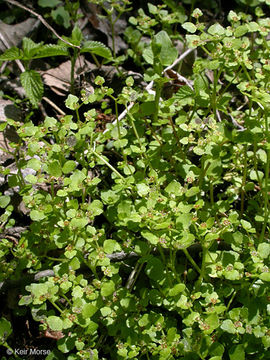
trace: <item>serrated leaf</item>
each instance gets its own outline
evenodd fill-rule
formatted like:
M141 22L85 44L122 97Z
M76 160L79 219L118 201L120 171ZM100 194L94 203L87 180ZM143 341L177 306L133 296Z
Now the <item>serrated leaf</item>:
M33 52L32 59L36 59L45 57L58 56L69 56L68 48L67 47L62 45L47 44L31 52Z
M175 95L176 98L180 100L190 97L194 97L195 93L188 85L184 85L180 87L180 88Z
M112 56L110 49L102 43L97 41L86 41L82 47L80 51L81 53L88 52L93 53L107 59L110 59Z
M16 47L11 47L13 48L8 49L2 54L0 56L0 61L10 61L18 59L22 59L23 58L23 54L21 50L20 49Z
M22 42L23 52L23 59L28 60L32 59L33 56L38 49L44 46L43 43L44 42L36 43L31 39L26 37L24 37Z
M39 102L42 98L44 90L43 85L40 74L37 72L33 70L29 70L24 72L20 75L20 78L22 85L25 90L26 94L33 106L37 107Z

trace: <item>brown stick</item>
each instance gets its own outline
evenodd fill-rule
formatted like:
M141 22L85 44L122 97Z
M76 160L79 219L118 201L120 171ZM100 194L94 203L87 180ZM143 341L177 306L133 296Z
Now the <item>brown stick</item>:
M57 33L45 20L42 16L31 9L21 4L15 0L4 0L7 2L11 4L21 8L29 12L38 18L44 25L46 27L59 39L65 43L73 47L80 49L80 47L71 43L68 41L64 39L59 35Z

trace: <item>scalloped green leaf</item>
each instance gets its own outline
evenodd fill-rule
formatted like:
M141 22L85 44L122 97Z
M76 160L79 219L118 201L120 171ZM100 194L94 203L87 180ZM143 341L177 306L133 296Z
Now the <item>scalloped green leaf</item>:
M47 318L47 322L51 330L56 331L61 331L63 328L63 323L62 319L56 316L50 316Z

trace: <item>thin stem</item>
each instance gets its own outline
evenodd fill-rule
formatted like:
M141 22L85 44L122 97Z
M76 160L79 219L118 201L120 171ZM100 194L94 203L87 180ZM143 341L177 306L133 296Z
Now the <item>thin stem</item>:
M212 206L214 206L214 189L212 180L210 180L210 201Z
M91 52L91 55L97 67L100 68L101 65L94 53Z
M230 299L227 305L226 309L225 314L227 313L229 309L231 304L235 297L237 293L235 289L233 293L233 294Z
M166 265L167 263L163 250L160 244L157 245L157 246L162 258L163 263L166 269L166 275L168 282L171 287L173 286L171 279L169 275L170 275L169 273Z
M80 47L71 43L60 36L58 34L45 20L42 16L31 9L14 0L4 0L7 2L14 5L19 7L29 12L38 18L56 37L65 43L72 47L80 49Z
M174 123L171 117L169 117L169 120L170 124L172 127L175 139L176 139L178 146L179 147L182 159L186 158L185 157L185 155L183 151L182 146L180 142L180 140L177 133L175 128Z
M162 85L158 82L156 82L155 98L154 100L155 106L153 118L154 122L156 122L158 121L159 107L160 98L162 89Z
M244 200L245 192L244 188L246 184L247 170L247 145L245 145L244 148L244 168L242 181L241 190L241 207L240 218L242 218L244 211Z
M187 249L182 249L182 250L184 253L186 257L197 271L201 276L201 270L194 260L193 259L189 253Z
M264 236L266 228L268 221L268 216L269 212L268 207L268 188L269 188L268 184L269 178L270 158L270 150L268 147L267 152L267 159L265 167L265 180L264 202L264 221L259 240L260 240L261 243L264 240ZM265 128L266 138L268 142L269 140L269 134L268 121L267 112L264 113L265 121Z
M56 303L49 299L50 302L61 314L63 311Z
M93 154L96 156L108 166L117 176L123 180L125 180L125 178L110 164L108 164L110 163L95 151L93 151Z
M76 49L74 49L74 51L73 55L71 59L71 68L70 81L70 85L71 83L70 88L71 94L74 94L74 81L75 81L74 77L75 65L78 53L78 50Z

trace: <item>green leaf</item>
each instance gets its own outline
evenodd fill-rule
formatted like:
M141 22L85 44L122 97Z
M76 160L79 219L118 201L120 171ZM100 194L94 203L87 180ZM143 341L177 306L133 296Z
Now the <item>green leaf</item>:
M187 85L184 85L180 87L180 88L175 95L176 98L180 100L182 100L186 98L191 98L195 96L195 92Z
M36 210L31 210L30 215L31 220L36 221L44 220L43 219L47 216L44 213L44 212Z
M208 32L209 34L214 35L218 35L220 36L224 34L225 32L225 30L221 25L217 23L218 24L215 24L209 27Z
M229 350L229 354L230 360L245 360L245 355L244 346L241 344L237 344L239 345L233 345Z
M81 53L88 52L89 52L107 59L111 59L112 57L112 55L110 49L102 43L97 41L86 41L83 45L80 50Z
M62 175L62 171L61 166L58 160L54 160L53 162L49 163L47 171L48 173L49 174L54 177L60 177Z
M57 342L57 346L59 350L63 353L67 353L71 351L75 346L75 342L77 338L77 335L75 334L73 334L69 336L65 336L65 337L58 340Z
M159 56L160 61L163 66L167 66L172 64L176 59L178 54L177 50L173 45L171 40L169 36L166 32L162 30L154 36L154 39L155 45L160 47L160 51ZM146 62L150 64L153 64L155 59L154 58L153 50L148 47L143 52L143 56Z
M33 158L29 160L27 164L27 167L32 169L36 171L40 170L41 168L41 161L39 159Z
M142 236L146 239L152 244L155 245L157 244L159 239L158 238L158 237L149 231L145 230L144 229L141 233Z
M145 267L145 272L149 278L153 279L151 280L159 281L163 279L165 275L164 272L164 268L163 264L158 258L152 257L147 261L146 269Z
M56 316L50 316L47 318L47 322L51 330L56 331L61 331L63 328L63 323L62 319Z
M72 110L74 110L78 109L79 106L78 101L79 103L79 98L77 96L70 94L69 93L67 100L66 98L65 103L66 107Z
M261 258L266 259L269 257L270 253L270 244L265 242L260 244L259 244L258 248L258 252Z
M106 297L111 295L115 290L115 283L111 280L107 282L103 282L101 286L101 290L100 292L102 296Z
M11 324L6 318L2 317L1 319L0 317L0 344L1 344L5 343L8 336L11 335L12 331L12 327Z
M73 218L70 223L71 226L75 228L82 229L87 225L89 221L88 218Z
M62 2L58 0L38 0L38 5L41 7L55 7Z
M20 49L16 47L11 47L13 48L8 49L2 54L0 56L0 61L10 61L14 60L21 59L23 58L23 54L21 50Z
M24 36L22 44L23 48L23 59L27 60L31 60L36 51L38 51L38 49L44 46L43 43L44 42L36 43L31 39Z
M191 197L199 193L200 192L200 188L198 187L191 187L190 190L189 188L185 194L187 197Z
M83 307L82 311L82 315L84 319L88 319L92 317L96 312L99 309L96 306L90 303L86 303Z
M147 186L147 185L143 183L140 183L136 185L137 189L138 195L142 197L146 196L150 190L149 186Z
M176 196L180 196L181 195L181 191L182 187L180 183L175 180L173 180L173 181L169 183L167 187L166 186L165 190L168 194L172 194Z
M119 246L115 240L113 240L107 239L109 240L105 240L103 245L104 251L107 254L112 254L115 250L116 247L119 248Z
M28 174L25 178L26 181L32 184L36 184L38 180L37 177L31 174Z
M67 174L73 171L76 167L77 166L75 161L71 160L67 160L62 168L63 173L66 174Z
M177 296L177 295L185 290L185 284L176 284L174 287L169 290L169 296Z
M233 323L230 319L227 319L223 321L221 325L221 329L224 330L224 331L229 333L234 334L236 333L236 331L235 327Z
M25 90L27 96L34 107L37 107L39 103L42 98L44 89L40 74L37 72L33 70L29 70L22 73L21 72L20 78L22 85Z
M58 9L52 11L51 14L52 17L58 25L63 26L67 29L70 25L70 16L67 10L62 6L61 6L57 8Z
M0 206L1 208L5 208L10 202L11 199L10 196L6 195L2 195L1 197L0 195Z
M270 282L270 272L265 272L261 274L260 274L259 278L264 281Z
M246 25L241 25L237 27L234 33L235 37L240 37L244 35L248 32L248 26Z
M31 57L32 59L36 59L40 58L56 56L69 56L68 48L67 47L62 45L61 45L48 44L44 45L35 51L34 51L32 56Z
M182 23L182 27L187 31L191 33L195 33L197 31L197 27L192 23L191 22L187 22L183 24Z

